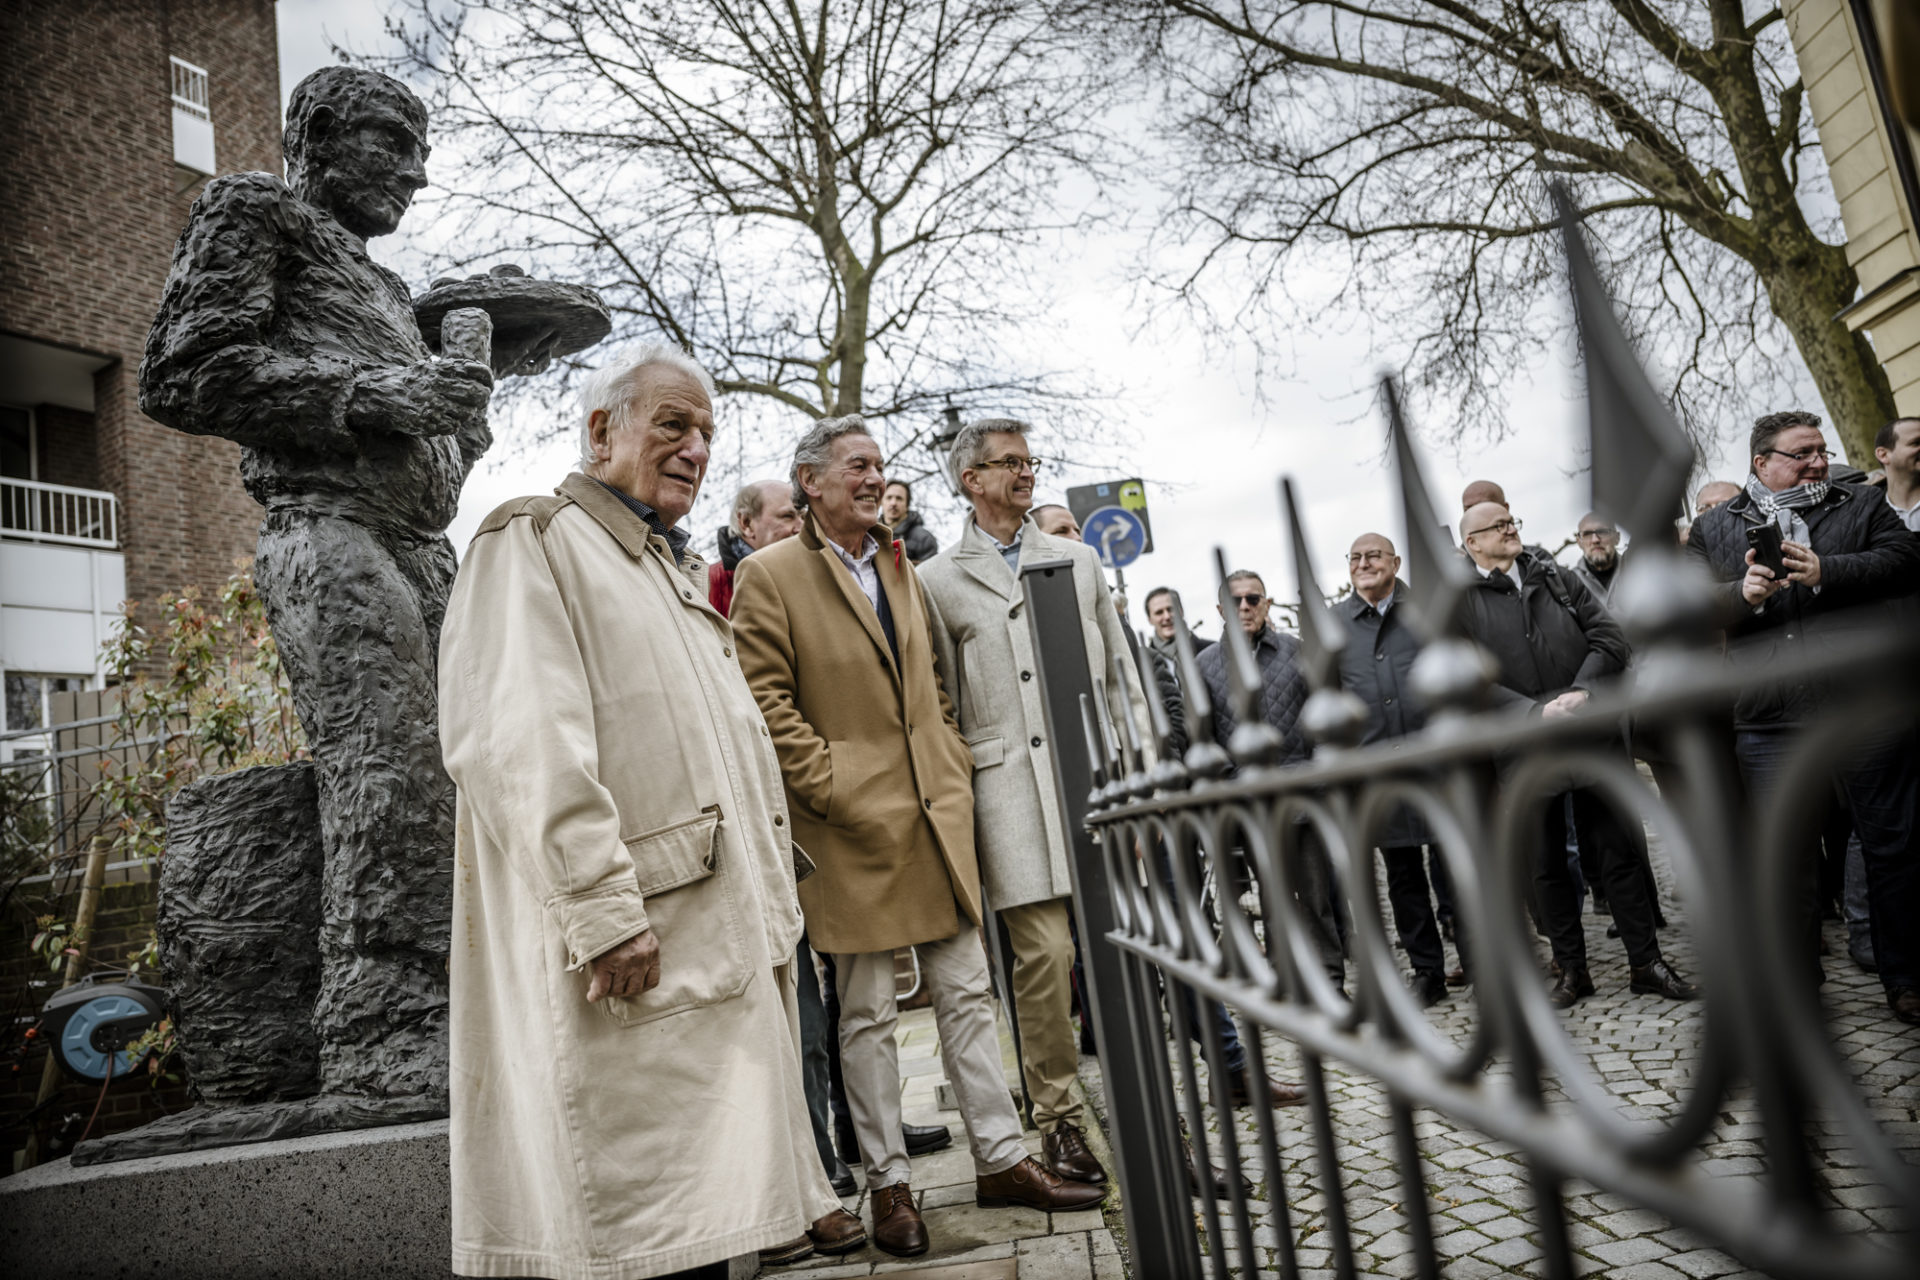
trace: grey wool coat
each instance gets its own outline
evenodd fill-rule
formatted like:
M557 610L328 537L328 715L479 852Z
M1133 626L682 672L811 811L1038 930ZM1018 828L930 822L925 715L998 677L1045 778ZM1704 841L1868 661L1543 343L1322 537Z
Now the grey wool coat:
M1041 691L1022 589L994 543L970 518L956 544L919 567L934 636L936 666L974 759L975 839L986 903L995 910L1071 895L1067 838L1055 788ZM1124 630L1097 555L1083 544L1043 534L1028 517L1021 526L1019 563L1063 558L1072 560L1084 640L1095 679L1106 686L1111 706L1128 706L1145 735L1147 707ZM1126 659L1126 683L1116 682L1110 670L1114 653Z

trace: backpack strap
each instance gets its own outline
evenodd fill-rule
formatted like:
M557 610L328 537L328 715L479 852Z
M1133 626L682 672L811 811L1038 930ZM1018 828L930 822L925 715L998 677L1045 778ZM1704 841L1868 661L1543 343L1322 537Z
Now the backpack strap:
M1571 594L1561 574L1561 570L1558 564L1550 559L1539 562L1544 570L1543 579L1543 586L1559 605L1570 613L1578 616L1571 600Z

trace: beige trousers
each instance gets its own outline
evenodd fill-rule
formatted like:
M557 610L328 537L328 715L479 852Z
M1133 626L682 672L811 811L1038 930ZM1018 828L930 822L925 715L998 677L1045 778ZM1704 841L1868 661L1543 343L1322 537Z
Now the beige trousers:
M1071 900L1062 898L1005 908L995 913L1015 955L1011 983L1019 1035L1024 1079L1035 1123L1043 1133L1051 1133L1060 1123L1082 1124L1082 1106L1071 1090L1078 1068L1078 1037L1071 1018L1073 943L1069 922Z
M970 1142L977 1174L983 1177L1009 1168L1027 1156L1002 1066L985 954L976 931L968 926L952 937L916 946L922 974L931 998L942 1063L953 1087ZM893 954L889 951L834 956L840 1007L841 1064L848 1105L870 1190L909 1181L910 1166L901 1131L901 1084L894 1031L897 1019Z

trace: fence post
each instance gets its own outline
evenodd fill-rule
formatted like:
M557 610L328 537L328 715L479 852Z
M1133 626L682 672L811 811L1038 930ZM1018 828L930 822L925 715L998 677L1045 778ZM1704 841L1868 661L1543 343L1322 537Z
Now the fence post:
M1165 1033L1158 1011L1158 993L1133 972L1108 937L1115 927L1115 912L1102 852L1085 825L1092 774L1080 712L1081 694L1097 696L1089 671L1071 560L1030 561L1021 571L1025 610L1036 656L1055 783L1069 846L1075 912L1107 1103L1109 1130L1122 1196L1133 1274L1163 1280L1197 1279L1199 1262L1176 1120L1168 1090L1154 1086L1165 1074ZM1156 1073L1151 1055L1160 1055Z

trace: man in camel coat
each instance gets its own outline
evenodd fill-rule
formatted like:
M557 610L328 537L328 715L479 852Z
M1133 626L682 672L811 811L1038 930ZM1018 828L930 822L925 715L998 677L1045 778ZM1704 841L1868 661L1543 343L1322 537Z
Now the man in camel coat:
M954 1086L975 1159L977 1203L1064 1210L1098 1204L1103 1189L1061 1179L1027 1156L1002 1070L984 951L977 931L981 916L970 779L973 763L936 677L925 600L911 562L878 515L884 479L880 452L860 417L819 421L799 443L793 468L795 496L809 508L801 534L741 561L732 613L743 669L767 722L782 767L796 839L819 870L799 887L811 943L835 959L843 1077L872 1202L874 1244L900 1257L924 1253L931 1243L913 1198L901 1129L893 951L916 945L931 996L943 1063Z

